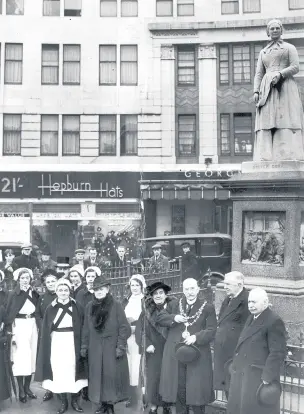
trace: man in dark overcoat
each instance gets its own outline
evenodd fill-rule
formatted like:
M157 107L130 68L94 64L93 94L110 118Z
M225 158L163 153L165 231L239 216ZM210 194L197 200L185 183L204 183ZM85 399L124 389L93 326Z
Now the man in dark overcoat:
M27 268L32 270L33 271L40 268L40 265L38 260L37 257L32 254L32 244L30 243L26 243L21 246L22 255L15 257L13 262L17 267L18 268Z
M224 286L227 295L221 306L218 318L217 330L214 342L214 375L213 379L214 389L219 390L224 390L228 396L230 377L225 365L228 361L232 359L240 334L250 313L248 309L248 293L244 286L244 277L242 273L235 271L225 274Z
M153 254L153 255L149 260L149 272L152 273L161 273L165 272L170 269L169 268L169 262L168 258L161 253L162 249L162 247L160 244L156 243L156 244L152 246Z
M227 408L227 414L280 414L280 402L278 396L276 404L269 406L264 405L260 403L257 394L258 389L261 384L274 384L280 382L280 369L284 361L286 353L286 333L284 323L281 318L277 315L269 308L267 292L259 287L250 292L248 300L248 306L251 314L248 318L238 341L235 351L231 369L231 378Z
M169 328L167 340L164 349L161 373L160 388L159 392L164 402L176 404L176 414L185 414L191 405L194 414L201 414L205 412L205 405L212 401L214 397L212 385L213 381L210 343L214 338L216 330L216 317L213 305L206 302L199 298L199 287L197 281L192 278L188 278L183 283L183 297L179 300L174 300L169 303L166 309L161 311L157 316L156 323L162 326ZM188 346L194 345L199 351L199 358L187 364L180 362L176 357L176 344L183 342Z
M188 278L193 278L199 281L200 275L199 263L195 254L191 252L190 247L191 247L189 242L185 242L181 244L182 250L182 280L184 280Z

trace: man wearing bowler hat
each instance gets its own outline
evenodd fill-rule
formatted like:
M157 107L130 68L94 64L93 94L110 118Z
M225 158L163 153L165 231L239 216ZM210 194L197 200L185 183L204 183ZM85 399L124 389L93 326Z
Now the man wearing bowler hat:
M168 258L161 253L162 249L162 246L158 243L156 243L156 244L152 246L153 254L149 261L149 269L150 273L158 273L167 271L169 268L169 262Z
M191 246L189 242L184 242L181 244L182 252L182 280L184 280L191 277L197 280L199 280L200 276L200 272L199 265L197 258L195 254L191 252Z
M249 293L248 302L248 307L251 314L248 318L238 341L230 370L231 374L231 378L227 408L227 414L280 414L280 369L283 363L286 353L286 333L284 324L281 318L272 311L269 307L268 297L266 291L260 288L255 288Z
M157 316L156 323L161 326L168 328L168 337L164 348L159 391L164 403L176 405L176 414L187 414L191 405L194 414L205 414L205 406L215 398L212 387L212 363L210 343L214 338L216 330L216 318L214 306L206 302L199 297L199 287L197 281L191 277L183 281L183 295L180 299L169 302L166 309L162 310Z
M37 258L38 257L33 256L32 253L32 244L30 243L25 243L21 246L22 254L19 256L15 257L14 262L17 266L17 268L22 268L24 267L32 270L33 271L40 268L39 262Z

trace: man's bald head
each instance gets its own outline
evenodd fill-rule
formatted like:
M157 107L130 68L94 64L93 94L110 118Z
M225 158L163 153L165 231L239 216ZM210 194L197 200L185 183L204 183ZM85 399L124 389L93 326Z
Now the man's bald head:
M226 274L225 273L224 287L228 296L232 298L236 296L243 290L244 284L244 276L241 272L237 271L233 271Z
M254 315L258 315L264 311L269 305L269 301L267 292L263 289L258 287L251 290L249 294L248 301L248 307L250 312Z
M183 292L185 295L187 300L191 302L192 301L194 301L197 297L199 293L200 288L199 288L197 280L193 278L188 278L184 280L183 285Z

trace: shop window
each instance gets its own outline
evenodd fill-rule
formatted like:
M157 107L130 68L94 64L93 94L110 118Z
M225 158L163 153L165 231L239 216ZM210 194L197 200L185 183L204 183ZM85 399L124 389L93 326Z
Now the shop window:
M161 16L159 17L166 16L172 16L173 14L173 0L156 0L156 16Z
M120 147L121 155L137 155L138 149L138 115L120 115Z
M6 0L6 14L9 15L23 15L24 13L24 0Z
M178 118L178 156L196 156L196 115L179 115Z
M233 46L233 84L247 83L251 83L251 76L250 53L250 44L245 46Z
M184 234L186 233L185 224L185 205L173 205L172 208L172 214L171 223L172 223L171 227L171 231L173 235Z
M291 10L304 9L304 0L289 0L289 9Z
M230 115L228 114L221 114L220 117L220 146L221 154L224 155L230 155Z
M49 84L58 85L59 81L59 45L52 44L54 45L44 44L46 45L42 45L42 53L41 84Z
M116 85L117 73L117 58L116 45L100 45L99 50L99 81L100 85Z
M185 86L195 85L196 81L195 76L195 46L191 47L178 47L177 52L177 80L179 86Z
M228 84L229 82L229 50L228 46L221 46L219 49L219 71L220 83L223 84Z
M100 151L100 155L116 155L116 115L101 115L99 118L99 133Z
M259 13L261 10L260 0L243 0L243 12L246 13Z
M138 54L137 45L121 45L120 50L120 85L137 85L138 75Z
M13 44L7 43L5 46L5 73L4 84L22 84L23 60L23 44Z
M63 84L68 85L80 85L80 69L81 49L81 45L64 45L63 48Z
M124 17L134 17L138 16L138 0L121 0L121 16Z
M221 0L221 13L224 14L238 14L239 12L239 0Z
M3 155L21 155L21 139L22 117L20 114L4 114L3 117Z
M80 154L80 115L63 115L62 120L63 124L62 125L62 148L63 155L70 156L76 156Z
M71 16L69 17L76 16L81 16L82 4L82 0L64 0L64 16Z
M60 16L60 0L43 0L43 15L46 16Z
M41 118L41 155L45 155L47 156L54 155L58 155L58 127L59 129L58 115L42 115Z
M177 0L177 15L180 16L194 16L194 0Z
M235 155L251 155L253 150L253 131L252 118L252 114L234 114L233 127L234 125L234 149Z
M101 0L100 3L100 16L103 17L116 17L117 15L117 0Z

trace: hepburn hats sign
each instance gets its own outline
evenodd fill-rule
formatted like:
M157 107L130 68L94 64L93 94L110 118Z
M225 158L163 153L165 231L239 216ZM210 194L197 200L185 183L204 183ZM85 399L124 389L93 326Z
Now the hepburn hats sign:
M40 199L47 198L89 198L112 199L135 198L139 198L139 188L138 184L139 178L139 173L135 172L33 172L0 172L0 198L36 198Z

